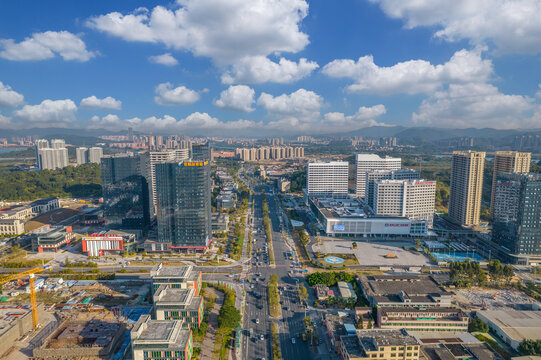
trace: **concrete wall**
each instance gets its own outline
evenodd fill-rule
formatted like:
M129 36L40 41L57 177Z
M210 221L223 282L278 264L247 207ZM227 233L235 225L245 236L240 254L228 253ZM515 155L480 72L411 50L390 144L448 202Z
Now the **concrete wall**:
M13 346L14 342L18 340L33 328L32 313L28 311L28 313L20 317L12 323L10 327L5 328L3 332L0 335L0 357L2 356ZM43 312L44 312L43 304L38 304L38 318L39 318L44 316Z

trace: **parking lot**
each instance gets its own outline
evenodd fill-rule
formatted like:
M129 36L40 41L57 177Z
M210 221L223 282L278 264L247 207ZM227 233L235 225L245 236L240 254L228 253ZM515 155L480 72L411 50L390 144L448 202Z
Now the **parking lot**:
M349 240L322 240L319 245L313 245L314 252L321 252L327 254L349 254L354 253L358 261L360 266L419 266L430 265L430 260L424 254L414 251L404 250L403 247L409 248L413 246L412 242L403 241L383 242L371 242L369 243L357 241L357 249L352 249L352 245L353 241ZM385 257L390 254L397 256L393 258Z

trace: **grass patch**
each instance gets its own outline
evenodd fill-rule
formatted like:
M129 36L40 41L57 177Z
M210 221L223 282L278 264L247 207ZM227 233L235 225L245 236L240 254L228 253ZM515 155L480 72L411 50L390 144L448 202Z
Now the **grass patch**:
M271 317L277 318L281 316L280 300L279 295L277 283L278 281L278 277L275 273L270 276L270 280L267 287L268 287L269 311Z
M39 259L31 260L26 259L27 254L26 250L22 249L18 246L15 246L10 249L10 252L3 257L1 262L1 266L5 268L22 268L38 266L42 264L42 260ZM44 263L46 263L50 260L45 260Z
M280 343L278 331L278 326L274 323L275 322L271 323L271 332L272 346L272 350L273 360L281 360L282 358L281 356Z

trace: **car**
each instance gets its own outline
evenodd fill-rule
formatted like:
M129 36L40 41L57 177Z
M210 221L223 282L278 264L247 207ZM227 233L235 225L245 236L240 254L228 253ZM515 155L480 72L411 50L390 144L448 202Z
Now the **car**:
M296 342L296 340L293 336L291 339L292 344L295 344Z
M257 317L255 320L256 325L257 324L259 324L259 320Z
M260 334L259 338L260 340L264 340L265 338L264 334Z

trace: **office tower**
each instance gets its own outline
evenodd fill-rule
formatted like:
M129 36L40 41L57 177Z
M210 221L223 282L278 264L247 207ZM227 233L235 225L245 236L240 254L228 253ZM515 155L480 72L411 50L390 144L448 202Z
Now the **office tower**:
M180 249L190 251L204 251L209 245L212 233L211 224L211 191L210 166L208 161L195 161L191 161L161 163L155 164L156 178L157 207L158 241L171 243L171 249Z
M490 211L492 218L494 215L494 204L495 190L498 173L502 172L505 173L530 173L531 153L524 153L513 151L495 151L493 174L491 192L491 206Z
M422 220L427 221L429 227L432 227L435 207L435 201L436 181L418 180L388 180L384 179L375 181L374 190L374 211L377 215L396 216L408 217L411 220L417 221Z
M399 170L373 170L365 172L365 198L366 202L370 207L374 208L374 192L375 182L378 180L388 179L397 180L409 180L420 179L420 174L418 171L411 169L401 169Z
M330 197L345 197L348 193L348 162L342 161L331 161L329 162L314 162L308 163L307 170L307 193L309 196Z
M463 226L474 226L479 224L481 205L484 166L486 153L473 151L454 151L452 159L449 210L448 214L451 221Z
M366 182L365 175L367 171L376 170L397 170L401 168L401 158L396 158L388 157L382 158L375 154L356 154L356 180L355 193L356 195L364 198L366 194Z
M533 262L539 263L541 259L541 174L528 174L498 173L495 190L494 205L493 240L509 251L509 262L527 265Z
M88 161L88 148L84 147L79 147L77 148L76 149L76 157L77 165L81 165L87 163Z
M210 155L211 151L210 148L210 144L207 140L207 142L203 144L201 143L196 143L192 144L192 154L191 159L194 160L210 161Z
M132 127L128 127L128 139L129 141L133 141L133 129Z
M44 139L37 139L35 143L36 164L36 166L40 169L42 169L41 159L39 153L39 151L40 149L49 148L49 144L48 140Z
M126 155L102 157L101 162L103 200L105 215L107 222L114 227L121 227L127 229L146 229L150 223L150 212L153 208L150 184L150 175L149 158L148 154L139 154L130 156Z
M189 149L168 149L161 151L150 151L149 154L150 163L151 181L151 186L153 202L154 206L152 210L155 214L157 205L156 188L156 178L155 165L159 163L170 162L178 162L189 159Z
M88 161L92 163L97 163L98 165L101 161L102 156L103 158L103 149L100 147L90 147L92 148L88 149Z

